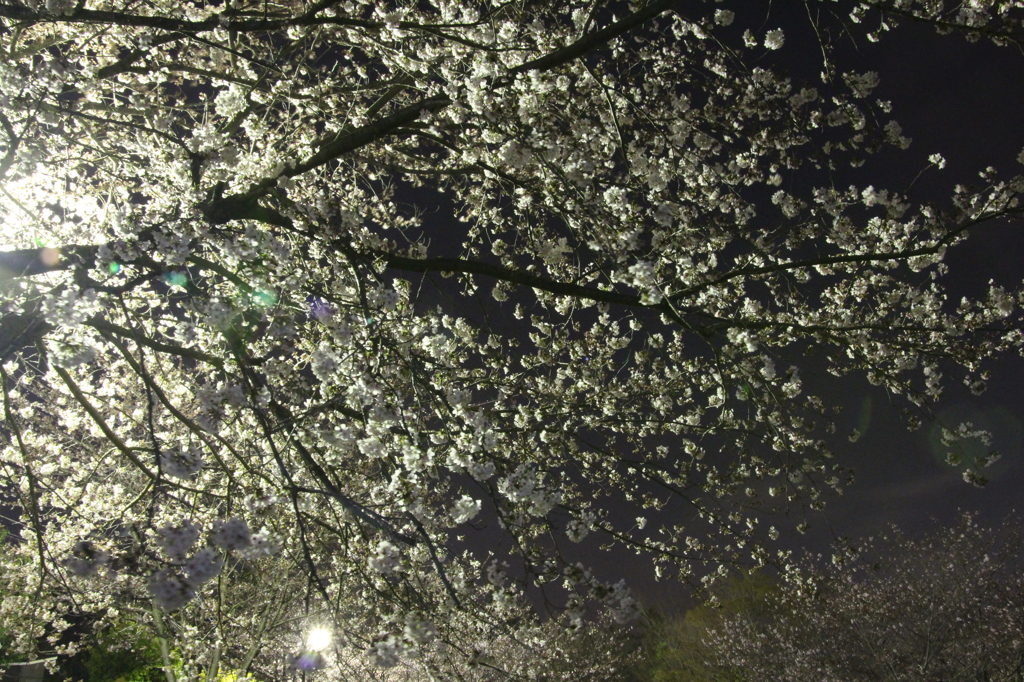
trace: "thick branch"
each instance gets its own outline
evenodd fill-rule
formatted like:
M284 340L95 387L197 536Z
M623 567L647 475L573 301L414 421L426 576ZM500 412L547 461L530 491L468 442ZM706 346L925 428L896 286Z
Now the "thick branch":
M94 258L98 247L93 245L72 245L58 249L47 248L17 249L0 253L0 280L32 276L49 272L65 270L86 259Z
M124 57L115 62L101 68L96 73L96 77L100 79L107 79L129 70L135 62L147 54L150 50L161 45L179 40L186 37L186 34L174 32L153 38L146 48L138 48L131 51Z
M199 350L181 346L164 343L140 334L135 334L131 330L107 321L98 315L87 320L85 324L103 333L112 334L135 341L160 353L171 354L209 364L219 369L223 369L224 363L222 359Z
M417 120L424 112L441 110L453 103L446 95L436 95L407 106L383 118L350 131L344 131L328 140L323 140L318 144L319 151L306 160L284 170L282 176L294 177L325 164L346 154L398 132L400 128ZM508 76L496 82L493 87L502 88L512 83L516 75L531 71L552 69L582 56L591 50L619 36L675 6L677 0L657 0L644 8L605 28L585 36L570 45L511 69ZM280 216L257 205L257 199L276 184L276 179L267 179L243 194L229 196L211 202L206 211L206 217L215 224L222 224L230 220L247 218L260 220L269 224L281 225Z
M21 314L10 313L0 317L0 362L5 362L11 355L28 347L32 347L54 327L44 321L41 315L35 312L25 312Z
M942 17L942 13L909 10L901 7L899 3L885 0L881 1L875 0L866 4L885 15L889 14L904 19L927 24L944 31L958 31L968 34L983 35L990 38L1018 42L1024 39L1024 33L1016 30L1011 20L1005 19L1000 24L975 26L956 20L948 20ZM945 16L955 16L952 10Z
M478 261L470 261L457 258L443 258L417 259L381 253L375 255L383 258L388 267L413 272L447 272L482 275L521 286L527 286L557 295L630 306L642 305L639 296L607 291L575 284L560 282L521 271Z
M821 266L878 262L890 262L896 260L907 260L921 256L935 255L952 243L961 234L980 224L1000 218L1023 214L1024 208L1005 208L984 213L952 230L931 246L886 253L870 253L823 256L804 260L781 262L766 266L742 268L730 271L714 279L697 284L669 295L670 300L677 301L696 294L703 290L732 279Z
M452 101L446 96L441 95L428 98L407 106L379 120L338 136L331 140L323 143L319 151L307 160L285 170L282 175L293 177L324 164L347 153L383 138L398 128L417 120L422 113L441 109L449 105Z
M304 26L340 26L378 30L389 27L385 22L339 16L317 15L320 9L316 8L297 16L278 19L250 18L235 18L238 14L229 10L210 16L202 21L151 15L140 15L114 11L94 10L82 8L74 10L70 15L58 15L35 11L26 6L1 3L0 8L0 17L22 22L96 24L106 24L127 27L145 28L184 33L197 33L208 32L219 28L236 33L249 33L273 31ZM398 23L398 28L408 30L421 30L433 33L440 29L457 27L451 24L433 24L403 21Z
M580 57L597 47L619 36L657 16L672 9L678 4L678 0L657 0L621 20L581 38L570 45L539 58L530 61L513 68L510 73L515 75L531 71L546 71Z
M78 403L83 407L103 433L105 437L141 471L152 480L157 481L157 475L150 471L127 444L108 426L104 418L88 399L68 372L59 366L54 366L54 368Z

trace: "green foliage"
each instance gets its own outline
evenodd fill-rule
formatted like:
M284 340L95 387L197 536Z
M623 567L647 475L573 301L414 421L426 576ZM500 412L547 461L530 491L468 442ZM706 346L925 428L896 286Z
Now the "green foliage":
M645 612L644 635L645 639L643 661L633 670L633 678L638 682L747 682L747 678L739 671L723 665L717 659L714 650L704 642L707 634L721 627L730 619L740 615L756 621L769 617L768 597L778 592L778 584L766 575L758 573L751 576L735 576L718 584L708 602L690 609L681 617L652 610Z
M0 619L0 667L19 659L11 652L10 648L14 641L14 637L6 626L2 619ZM9 532L5 528L0 528L0 552L7 553L5 552L9 539ZM2 574L2 563L0 563L0 584L6 584ZM3 593L0 591L0 600L3 600Z
M159 682L165 679L161 666L161 660L159 646L157 639L134 624L127 625L110 629L97 637L96 644L89 651L84 664L88 682L115 682L119 680L126 682Z
M16 658L9 653L9 648L13 642L13 637L6 629L1 622L0 625L0 667L16 660Z
M92 643L72 659L62 660L60 664L65 677L74 678L83 678L88 682L162 682L166 679L162 670L159 646L157 639L137 623L127 621L98 634ZM15 638L13 633L17 631L11 624L0 618L0 666L10 663L26 661L25 656L15 653L12 649ZM0 528L0 557L10 560L17 560L10 550L10 534L6 529ZM7 585L3 572L5 563L0 561L0 585ZM6 597L4 591L0 589L0 602Z
M217 677L217 682L252 682L255 678L248 674L244 675L246 676L239 677L237 672L234 671L221 674Z

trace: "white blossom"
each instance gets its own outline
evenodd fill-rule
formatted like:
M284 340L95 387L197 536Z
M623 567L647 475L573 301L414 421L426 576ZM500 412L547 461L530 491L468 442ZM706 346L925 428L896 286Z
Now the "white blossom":
M199 525L186 519L179 525L170 525L161 527L156 530L157 536L157 543L163 551L170 559L183 560L200 536L201 530Z
M183 568L186 575L186 580L191 587L196 588L216 577L220 572L223 566L223 557L217 554L213 548L205 547L190 558L184 563Z
M597 517L592 511L588 510L582 513L579 518L571 519L567 524L565 532L567 537L573 542L581 542L595 527Z
M240 551L242 555L248 558L256 558L276 555L281 549L281 540L265 527L259 531L251 536L251 543L249 547Z
M418 646L429 644L435 640L437 636L437 629L432 622L424 618L420 614L412 613L407 615L403 631L404 638L409 641Z
M43 299L42 310L44 318L48 323L55 326L76 327L80 325L96 310L97 298L95 290L89 289L81 292L76 289L68 287L49 294Z
M463 494L456 502L450 511L454 523L460 524L469 522L479 514L481 507L481 502Z
M367 563L370 568L385 575L393 575L399 570L401 556L398 547L386 540L382 540L378 544L373 554L369 558Z
M179 680L281 670L281 661L337 679L379 677L378 663L442 679L619 679L622 673L596 653L621 651L636 602L617 575L600 582L575 543L596 539L614 552L640 550L657 576L705 584L723 577L698 565L793 566L765 517L802 508L819 511L847 477L835 447L854 454L829 374L880 385L910 427L945 412L940 400L952 380L979 394L990 379L990 361L1024 346L1020 283L994 280L978 294L951 296L961 253L991 220L1018 221L1024 174L983 166L977 188L925 172L896 116L906 103L873 98L891 65L870 66L836 41L884 40L918 21L998 43L1024 18L1015 3L895 1L905 22L871 4L814 16L823 56L802 67L778 55L787 31L717 3L684 17L656 3L617 4L612 12L577 3L404 2L276 3L265 17L243 3L112 3L24 0L0 61L4 288L0 295L6 441L0 446L0 476L21 536L0 555L0 623L17 655L34 655L47 637L68 657L80 622L101 633L159 634ZM970 484L996 458L981 428L943 424L936 431ZM303 634L325 626L338 634L329 650L305 658ZM534 583L564 616L544 621L535 613Z
M854 97L859 98L867 97L878 85L880 81L879 74L873 71L862 74L844 74L844 80L853 92Z
M782 47L784 40L783 30L778 29L767 32L764 41L764 46L770 50L776 50Z
M184 578L170 569L163 569L153 574L149 581L148 588L156 604L166 611L174 611L179 609L191 600L195 595L194 587Z
M76 543L72 551L72 556L65 559L65 565L72 574L81 577L87 577L95 575L100 569L108 563L110 556L108 552L95 546L92 542L83 540Z
M227 551L242 551L251 547L253 540L248 524L242 519L238 517L233 517L225 521L221 520L214 521L212 539L215 545Z
M397 666L401 661L401 657L404 650L401 640L393 634L387 634L373 643L369 649L368 653L376 665L385 668L389 668Z
M244 93L239 85L233 83L226 88L220 91L215 99L215 103L217 114L229 119L233 118L246 107L246 102Z
M326 343L320 346L313 354L311 360L311 367L314 374L320 381L327 382L334 382L341 365L339 355Z
M161 451L160 460L161 470L167 475L181 479L189 479L196 475L203 467L204 459L201 447L197 443L180 449Z

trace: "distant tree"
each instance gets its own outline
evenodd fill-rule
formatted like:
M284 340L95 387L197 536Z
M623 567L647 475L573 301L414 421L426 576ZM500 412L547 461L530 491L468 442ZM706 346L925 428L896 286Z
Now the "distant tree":
M787 584L765 600L766 617L751 618L741 612L706 631L702 642L711 654L707 658L722 669L738 671L746 679L797 682L892 682L1017 681L1024 678L1024 552L1019 519L993 530L980 527L968 515L957 525L920 540L912 540L895 531L883 535L852 556L836 555L837 564L829 569L807 569L801 581Z
M128 612L157 639L167 681L246 673L278 680L316 621L336 635L332 666L353 650L375 664L466 676L488 660L480 651L536 652L528 672L577 680L563 664L588 626L588 609L602 609L607 634L638 611L627 584L603 578L582 563L576 543L593 541L646 556L659 576L701 585L725 565L780 563L770 511L816 509L848 478L831 453L833 403L804 386L809 351L816 367L882 384L912 422L926 417L951 380L983 391L989 358L1022 345L1017 283L994 283L976 299L946 300L946 254L991 224L1020 218L1024 176L987 169L977 187L951 187L948 205L931 204L851 171L883 149L903 188L944 159L917 153L874 91L880 75L836 60L828 36L864 36L908 18L1012 43L1024 14L1019 3L971 2L950 13L939 2L824 2L798 28L821 43L823 82L801 83L783 65L794 35L737 3L439 0L0 0L0 211L5 275L0 300L0 476L17 509L19 542L5 558L0 620L25 656L45 645L68 656L76 646L61 636L80 622L101 633ZM511 654L485 666L498 679L522 674L523 660ZM987 455L964 463L967 479L982 484ZM968 424L945 431L948 443L983 435ZM590 677L617 675L596 659Z
M646 611L638 626L642 636L642 644L635 662L630 671L634 682L743 682L748 679L740 670L719 664L714 648L706 640L708 635L734 619L740 618L749 623L767 623L774 615L769 605L769 598L781 590L778 581L761 572L753 575L737 574L718 582L707 596L709 601L689 609L681 616L655 608Z

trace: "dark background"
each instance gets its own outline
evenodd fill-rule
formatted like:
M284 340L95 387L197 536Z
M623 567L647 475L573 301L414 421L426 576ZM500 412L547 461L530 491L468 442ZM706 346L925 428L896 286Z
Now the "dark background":
M884 389L870 385L863 377L803 374L806 390L845 407L837 422L840 434L859 428L864 433L854 444L843 438L836 445L840 463L855 470L855 482L839 497L830 497L823 513L800 511L772 520L783 532L782 545L799 553L830 555L831 543L841 535L857 540L876 534L894 524L913 538L954 522L963 512L974 512L982 525L997 525L1020 508L1024 495L1024 358L1007 354L986 365L993 373L986 393L973 397L956 376L947 376L948 387L936 412L946 422L968 421L993 433L992 446L1003 458L986 471L990 483L981 489L964 482L961 471L946 464L938 443L938 426L929 423L909 433ZM938 35L932 26L905 21L876 43L834 35L836 48L832 56L840 70L878 72L882 80L871 99L891 100L893 117L913 141L908 151L883 152L835 182L904 192L913 181L912 199L948 206L955 184L979 184L978 172L992 165L1006 178L1024 171L1016 159L1024 148L1024 53L1016 46L998 47L987 41L969 42L961 35ZM1004 222L977 229L965 243L947 252L948 275L940 280L953 303L965 296L984 298L991 280L1009 290L1019 289L1024 278L1024 225ZM750 12L764 16L761 32L782 27L787 39L782 50L764 55L766 64L820 87L821 51L803 3L751 3L745 17L731 2L719 6L735 9L738 32L750 24ZM644 602L671 611L693 604L684 587L652 580L647 569L621 555L607 565L616 573L630 576ZM927 156L939 152L947 161L946 169L927 168ZM806 535L795 534L794 527L806 518L812 526Z
M928 168L914 184L912 198L948 205L955 184L979 183L978 172L991 165L1008 177L1024 170L1015 158L1024 150L1024 55L1016 46L998 47L987 41L971 43L959 35L938 35L931 26L905 21L877 42L842 40L835 60L860 72L874 70L882 76L876 96L893 102L893 115L913 142L907 152L883 153L858 170L850 181L902 192L926 164L928 154L941 153L949 163L945 169ZM856 377L839 381L832 377L818 391L840 397L846 408L842 420L851 431L860 424L865 436L840 451L844 463L856 470L856 482L843 497L833 500L824 514L836 533L854 536L871 534L894 522L909 532L924 532L935 519L950 523L961 509L978 511L981 521L995 524L1019 504L1024 486L1024 365L1020 356L1005 356L988 365L993 372L987 393L975 398L951 375L950 385L937 411L940 417L956 424L964 419L993 432L993 446L1004 458L988 471L990 482L983 490L964 483L959 472L946 465L937 447L937 427L928 424L912 434L905 431L885 392ZM1024 231L1019 223L1002 222L976 229L965 243L948 251L949 274L941 280L953 303L963 296L983 297L991 279L1009 290L1019 288L1024 277ZM802 52L813 55L813 43L805 33L795 41L790 59ZM818 532L808 540L823 540Z

